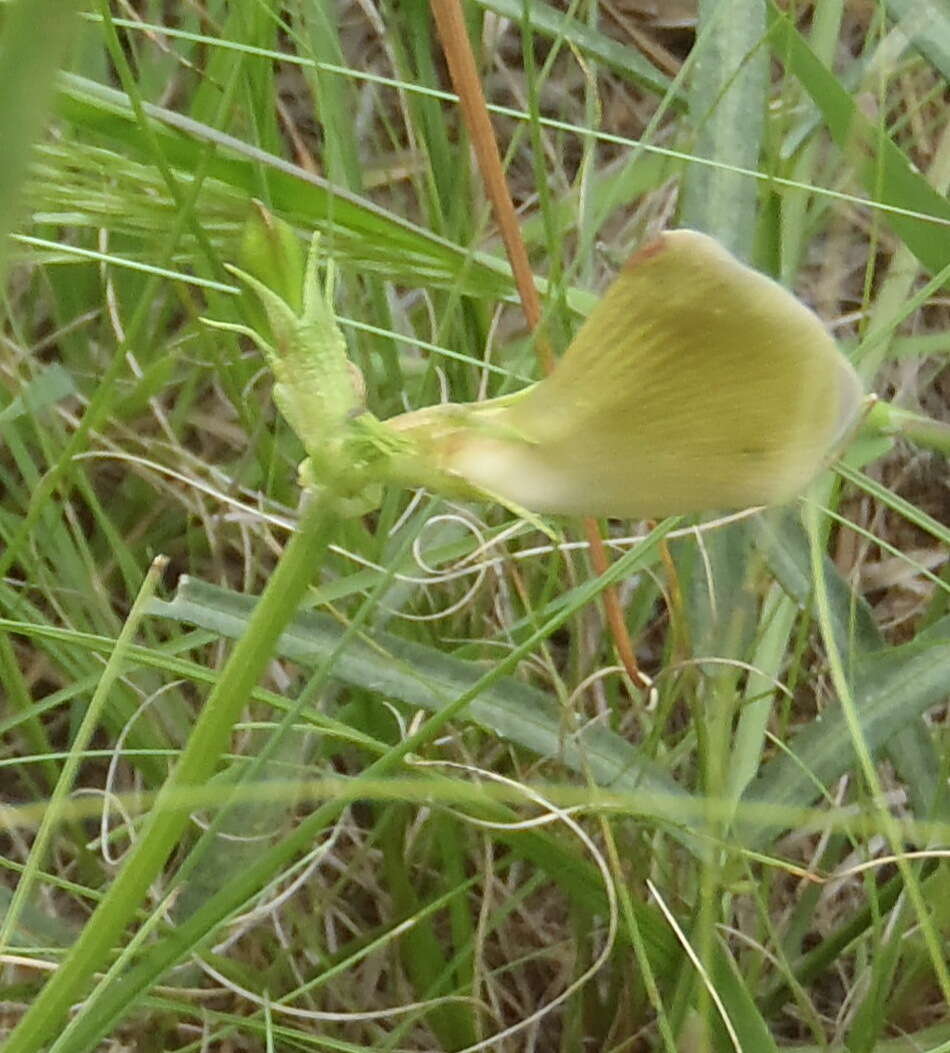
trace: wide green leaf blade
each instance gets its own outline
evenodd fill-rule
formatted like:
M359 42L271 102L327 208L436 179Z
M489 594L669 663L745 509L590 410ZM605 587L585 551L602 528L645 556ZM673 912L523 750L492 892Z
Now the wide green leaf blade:
M542 757L558 756L562 763L582 773L586 768L601 786L642 796L656 816L678 826L684 814L693 814L690 797L662 769L609 729L598 725L588 727L578 739L567 734L562 711L546 694L527 685L506 677L475 698L466 711L471 719L511 742L521 745ZM373 631L372 640L356 638L334 659L333 677L384 697L434 711L470 688L484 673L483 667L384 631ZM241 636L256 599L191 578L181 580L175 598L170 602L155 600L150 607L151 613L212 630L232 639ZM300 614L279 640L278 653L311 667L336 652L346 629L338 621L318 611Z

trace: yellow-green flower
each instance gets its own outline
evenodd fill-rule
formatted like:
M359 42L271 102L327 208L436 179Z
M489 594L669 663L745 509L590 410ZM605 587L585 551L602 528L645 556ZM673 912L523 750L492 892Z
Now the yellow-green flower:
M645 517L786 502L799 493L836 455L858 416L862 401L861 382L818 318L782 286L739 262L713 239L691 230L669 231L634 255L587 320L552 375L515 396L476 404L435 406L385 422L412 443L412 455L393 462L399 481L471 496L486 495L535 512Z

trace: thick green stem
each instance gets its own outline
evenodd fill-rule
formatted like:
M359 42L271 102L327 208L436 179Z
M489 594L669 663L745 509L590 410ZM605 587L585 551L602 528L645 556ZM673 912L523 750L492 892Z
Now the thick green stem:
M915 412L901 408L885 401L877 401L868 414L865 430L869 432L887 435L900 435L917 446L950 455L950 425Z
M405 737L365 769L361 777L352 779L352 797L341 795L323 802L280 842L238 872L194 912L148 950L148 956L84 1008L66 1030L54 1053L83 1053L92 1048L128 1010L138 995L147 990L166 970L199 945L226 918L250 901L287 863L316 842L350 800L359 800L363 779L383 778L398 770L408 754L425 748L469 703L505 675L571 616L572 611L594 599L602 590L643 565L663 536L676 525L676 519L668 519L655 528L649 537L619 558L604 575L585 585L575 604L565 605L493 667L478 681L427 719L416 731ZM23 1045L4 1049L32 1053L37 1046Z
M244 636L238 641L199 716L179 760L160 791L138 839L124 865L63 962L7 1040L4 1053L35 1053L60 1029L71 1005L80 1000L91 985L95 972L103 967L188 825L190 809L181 805L183 789L202 784L212 775L230 740L232 728L274 651L277 638L293 616L324 555L336 520L335 508L322 501L305 504L300 526L288 545L250 619Z

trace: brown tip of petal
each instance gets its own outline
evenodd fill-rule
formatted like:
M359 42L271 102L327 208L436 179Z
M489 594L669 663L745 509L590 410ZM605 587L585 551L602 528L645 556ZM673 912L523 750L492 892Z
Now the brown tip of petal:
M629 258L624 266L624 270L632 269L654 257L664 251L667 247L667 242L665 237L662 233L651 241L645 244L632 255Z

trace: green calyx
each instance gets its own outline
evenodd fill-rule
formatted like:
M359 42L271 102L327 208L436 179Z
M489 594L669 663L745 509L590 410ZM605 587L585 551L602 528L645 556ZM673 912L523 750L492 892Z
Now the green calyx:
M470 488L459 479L457 486L427 453L428 439L425 428L414 431L381 421L366 409L363 376L348 357L345 340L337 324L333 304L333 265L327 262L322 279L318 236L314 237L305 262L298 237L291 227L256 204L242 240L242 267L227 267L249 294L244 301L250 325L210 322L212 326L233 331L252 339L264 355L274 375L273 400L302 443L307 455L299 470L299 482L304 489L331 494L340 508L352 515L365 513L378 505L383 482L400 482L407 486L430 485L436 490L470 496Z

